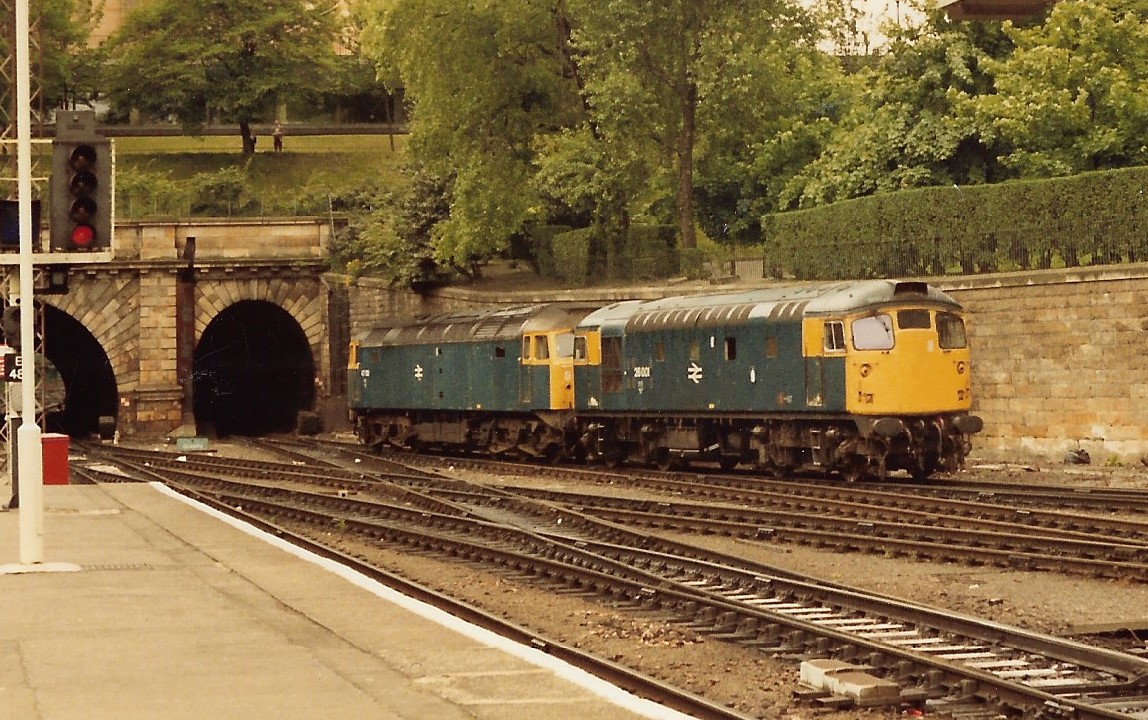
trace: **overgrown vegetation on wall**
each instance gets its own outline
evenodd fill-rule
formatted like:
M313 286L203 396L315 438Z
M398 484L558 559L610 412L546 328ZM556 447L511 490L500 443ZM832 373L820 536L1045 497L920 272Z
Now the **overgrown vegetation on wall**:
M529 260L539 274L560 279L571 286L578 286L597 281L647 281L681 276L694 278L703 277L707 272L706 265L725 254L722 248L699 237L699 247L683 249L676 246L674 226L634 224L628 228L626 234L613 239L618 247L608 248L609 240L598 227L571 229L566 226L545 225L532 228L530 242L521 259Z

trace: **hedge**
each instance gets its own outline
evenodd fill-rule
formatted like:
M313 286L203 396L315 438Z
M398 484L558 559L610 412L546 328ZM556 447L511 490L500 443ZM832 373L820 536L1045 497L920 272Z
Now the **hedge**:
M820 208L769 215L762 219L767 271L778 278L826 279L912 275L970 274L1036 268L1066 267L1140 261L1148 258L1148 168L1140 167L1061 178L965 187L926 188L844 201Z

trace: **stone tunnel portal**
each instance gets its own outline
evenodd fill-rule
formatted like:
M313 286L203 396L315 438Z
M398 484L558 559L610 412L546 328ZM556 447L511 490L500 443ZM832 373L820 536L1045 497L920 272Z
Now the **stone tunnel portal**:
M110 360L97 339L78 321L67 313L49 305L43 305L43 349L49 365L43 370L44 431L65 433L74 437L87 437L100 431L100 418L112 418L113 424L117 415L118 393L116 381Z
M295 319L278 305L267 301L243 300L223 310L206 327L196 346L193 363L193 405L197 431L222 437L230 435L256 436L293 430L300 411L312 409L315 396L315 363L305 334Z

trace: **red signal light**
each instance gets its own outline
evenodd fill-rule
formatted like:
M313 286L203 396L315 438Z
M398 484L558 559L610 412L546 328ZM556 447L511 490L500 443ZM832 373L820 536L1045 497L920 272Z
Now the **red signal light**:
M72 246L77 249L90 249L95 241L95 230L91 225L85 224L78 224L72 228L69 240Z

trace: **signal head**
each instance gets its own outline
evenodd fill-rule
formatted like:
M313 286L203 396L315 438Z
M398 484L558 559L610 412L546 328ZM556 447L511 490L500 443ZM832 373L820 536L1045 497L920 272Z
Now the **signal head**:
M112 235L111 160L110 141L94 132L94 119L90 125L64 126L65 132L53 141L53 159L51 183L51 246L53 251L74 252L109 250Z

